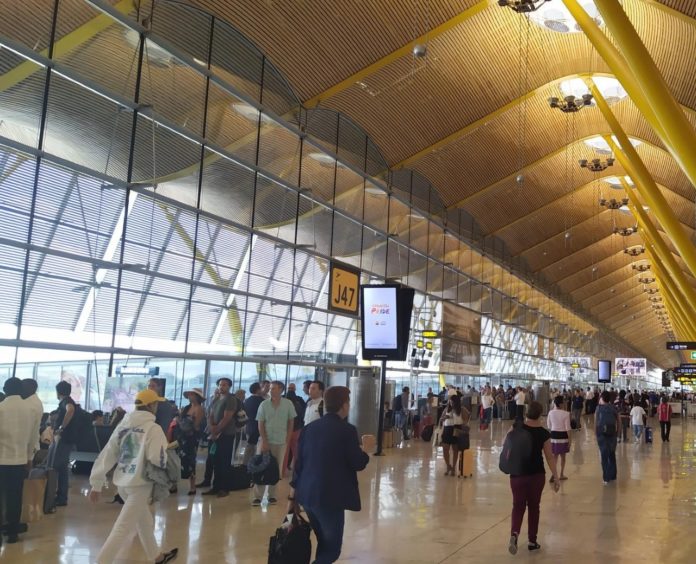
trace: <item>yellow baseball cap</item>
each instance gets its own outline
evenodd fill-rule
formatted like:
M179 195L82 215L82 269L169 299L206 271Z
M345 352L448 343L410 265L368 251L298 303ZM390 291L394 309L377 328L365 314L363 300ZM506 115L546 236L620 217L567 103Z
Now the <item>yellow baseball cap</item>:
M157 402L162 402L166 401L166 399L157 395L157 393L152 390L148 389L144 389L137 393L135 399L135 405L137 406L148 405Z

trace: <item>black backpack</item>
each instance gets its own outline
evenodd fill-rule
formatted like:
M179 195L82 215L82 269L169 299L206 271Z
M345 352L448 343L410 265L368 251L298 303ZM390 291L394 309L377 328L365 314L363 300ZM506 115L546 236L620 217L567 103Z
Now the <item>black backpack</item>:
M532 434L521 426L515 426L510 431L505 438L499 461L499 468L503 473L511 475L523 475L527 470L532 455L533 443Z

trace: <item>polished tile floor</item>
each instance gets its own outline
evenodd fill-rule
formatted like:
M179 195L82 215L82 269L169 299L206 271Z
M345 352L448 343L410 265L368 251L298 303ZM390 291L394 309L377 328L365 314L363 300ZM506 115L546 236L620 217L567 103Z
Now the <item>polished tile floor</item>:
M524 543L515 557L508 553L511 498L507 478L497 470L497 459L506 425L495 422L487 432L472 431L476 470L472 479L445 477L442 456L436 456L430 445L419 440L405 442L402 448L388 450L385 457L373 457L360 478L363 508L361 513L348 513L341 561L361 563L486 563L517 560L551 563L622 562L684 563L692 561L696 542L696 421L682 425L675 421L670 442L662 444L656 427L654 445L619 444L617 451L619 479L611 486L603 487L597 445L587 426L575 434L566 472L569 477L558 494L546 487L542 499L539 552L529 554ZM191 498L182 493L161 503L156 514L157 537L166 547L179 546L179 562L266 563L268 539L282 520L284 507L251 508L247 492L235 492L225 499ZM120 508L103 502L92 507L84 496L88 484L83 476L72 480L70 505L34 524L19 544L2 546L0 563L60 563L79 564L93 562ZM147 561L137 541L123 549L119 563ZM282 498L287 487L284 482L279 494ZM526 540L526 520L521 539Z

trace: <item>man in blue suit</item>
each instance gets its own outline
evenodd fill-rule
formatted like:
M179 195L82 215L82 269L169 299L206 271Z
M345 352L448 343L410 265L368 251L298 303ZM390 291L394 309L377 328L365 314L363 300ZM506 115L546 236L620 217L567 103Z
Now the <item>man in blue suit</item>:
M350 390L342 386L328 387L324 395L324 416L304 427L300 436L298 453L289 499L288 512L299 510L299 505L304 507L316 536L318 543L314 564L329 564L338 560L341 550L344 527L344 510L359 511L361 507L357 476L357 471L363 470L369 461L369 456L361 449L356 428L347 422L350 403Z

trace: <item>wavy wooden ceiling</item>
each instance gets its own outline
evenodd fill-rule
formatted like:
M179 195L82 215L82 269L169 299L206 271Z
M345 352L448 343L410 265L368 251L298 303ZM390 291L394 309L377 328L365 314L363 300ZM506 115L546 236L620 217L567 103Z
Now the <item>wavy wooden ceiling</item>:
M599 156L583 142L590 137L611 132L597 108L591 107L569 117L548 107L547 98L559 94L558 81L575 73L608 73L608 69L583 34L559 34L541 28L493 2L471 17L428 41L428 57L416 60L407 52L337 92L321 93L412 42L418 36L480 3L470 0L393 0L370 4L338 3L328 0L298 3L241 1L195 0L197 4L227 19L258 44L285 75L303 101L320 96L319 105L345 113L366 129L392 167L408 166L432 181L445 205L462 208L473 215L485 233L501 238L511 252L577 304L655 361L670 364L676 358L665 353L661 327L630 263L637 261L623 252L625 246L643 244L639 234L623 237L612 234L614 227L632 227L634 220L630 214L605 209L598 204L599 196L622 198L624 192L612 189L602 177L626 174L618 164L598 175L578 167L577 160ZM685 0L625 0L622 4L678 101L686 108L696 109L696 3ZM693 240L695 227L694 189L629 98L612 106L627 133L644 143L637 149L680 222ZM526 66L520 52L520 43L530 38ZM524 179L521 185L515 180L522 168ZM687 111L691 122L696 124L696 113Z

